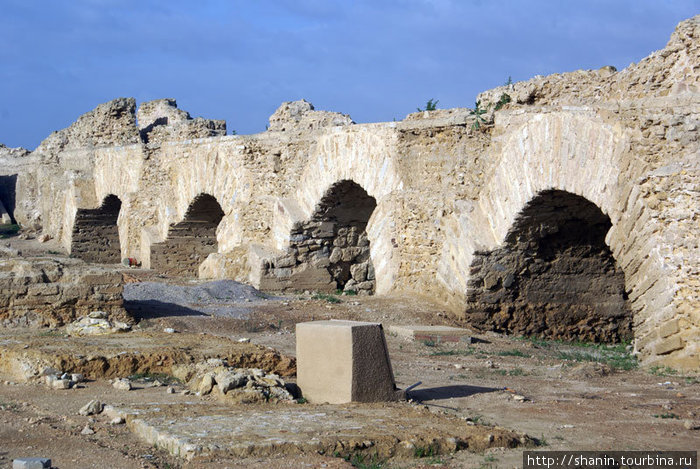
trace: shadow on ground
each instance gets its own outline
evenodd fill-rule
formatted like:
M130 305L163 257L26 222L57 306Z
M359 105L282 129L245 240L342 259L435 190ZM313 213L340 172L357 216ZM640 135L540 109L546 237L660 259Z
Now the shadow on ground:
M500 391L500 389L496 388L465 385L450 385L448 386L444 386L422 389L416 389L412 390L408 393L408 397L420 402L432 400L439 400L462 397L467 397L476 394Z
M124 300L124 309L137 320L148 319L152 319L162 317L189 316L208 316L204 313L181 305L154 300Z

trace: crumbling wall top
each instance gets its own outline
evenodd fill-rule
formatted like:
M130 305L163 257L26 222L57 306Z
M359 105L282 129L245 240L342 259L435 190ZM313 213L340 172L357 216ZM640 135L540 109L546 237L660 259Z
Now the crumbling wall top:
M176 100L171 98L165 98L142 103L139 107L137 114L138 125L141 137L144 142L159 142L171 140L182 140L226 135L226 122L222 120L216 120L200 118L192 119L189 113L177 108Z
M134 98L117 98L117 99L98 105L95 109L80 116L77 121L67 128L54 132L42 142L35 151L51 159L55 158L61 151L80 148L104 146L118 146L141 142L136 124L135 113L136 106Z
M354 124L354 122L349 115L336 112L324 111L316 111L311 103L303 99L298 101L288 102L284 102L269 119L269 125L268 130L273 132L290 131L311 131L322 128L337 126L344 126Z

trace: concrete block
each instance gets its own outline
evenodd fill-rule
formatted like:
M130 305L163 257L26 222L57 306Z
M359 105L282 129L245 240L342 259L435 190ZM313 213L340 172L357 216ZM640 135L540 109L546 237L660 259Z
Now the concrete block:
M465 329L447 326L401 325L389 326L389 332L405 338L422 341L447 342L462 342L471 343L472 338L470 331Z
M369 402L397 400L403 397L403 393L396 388L383 330L382 325L377 323L336 320L299 323L296 327L297 383L303 395L309 402L338 404L352 402Z
M45 458L19 458L13 460L13 469L42 469L51 467L51 459Z

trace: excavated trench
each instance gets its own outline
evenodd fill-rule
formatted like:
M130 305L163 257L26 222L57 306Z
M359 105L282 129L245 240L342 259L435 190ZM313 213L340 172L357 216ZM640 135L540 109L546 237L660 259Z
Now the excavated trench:
M533 335L556 339L601 342L615 342L632 339L632 316L627 300L624 275L605 242L605 236L611 226L610 220L597 206L583 198L563 191L552 190L541 193L530 202L517 218L502 247L491 251L477 252L471 267L472 276L468 285L466 315L471 324L480 329L524 335Z

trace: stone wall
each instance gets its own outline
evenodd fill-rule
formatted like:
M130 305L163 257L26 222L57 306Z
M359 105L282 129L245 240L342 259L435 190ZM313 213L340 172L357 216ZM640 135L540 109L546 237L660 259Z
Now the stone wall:
M111 195L104 199L101 207L94 209L78 209L73 227L73 233L71 243L71 256L90 262L108 264L115 264L121 262L119 233L117 223L122 203L117 196Z
M34 259L0 258L0 324L4 327L35 327L44 326L57 327L70 322L93 311L103 311L108 313L110 318L128 322L130 318L123 308L122 289L122 274L113 270L93 265L87 265L78 260Z
M278 256L263 266L262 281L267 288L282 290L286 289L328 291L340 290L353 293L370 294L375 290L375 272L370 256L370 245L366 230L369 219L376 206L376 201L354 182L345 180L333 185L322 199L309 221L295 224L291 229L289 245L284 256Z
M70 248L78 211L98 208L106 195L115 194L123 203L117 223L123 257L134 257L155 268L164 257L175 259L172 272L234 278L266 288L344 288L363 277L365 260L377 294L400 292L428 295L447 304L458 318L473 320L475 325L516 332L607 340L625 339L631 326L641 359L690 369L700 367L700 222L700 171L698 129L700 122L700 16L680 24L665 48L620 72L608 67L538 78L481 93L485 122L477 128L468 108L415 113L396 123L356 124L344 114L314 110L308 102L284 103L270 119L270 131L248 136L224 136L217 121L195 122L171 100L143 103L137 126L133 100L121 99L102 105L51 137L26 158L36 159L35 169L18 171L17 220L39 220L44 230ZM358 217L356 226L337 224L329 214L318 216L325 197L342 181L375 201L370 217ZM542 221L540 215L561 211L536 202L549 191L585 202L576 207L595 207L604 223L588 218L575 222L574 214ZM204 235L187 218L192 201L203 192L215 198L224 213L213 234ZM514 276L510 287L506 276L490 275L498 263ZM506 93L512 100L496 110L495 103ZM344 248L360 257L343 262ZM594 237L579 236L584 226ZM195 242L202 250L184 250Z
M201 194L195 198L187 212L183 221L172 226L169 231L165 241L151 245L150 268L162 273L174 276L186 276L193 277L197 276L199 267L209 254L217 252L217 246L216 229L224 214L215 198L207 194Z
M559 191L546 191L534 198L520 214L502 247L491 251L475 253L468 285L466 314L469 322L479 328L525 335L539 335L554 339L612 342L632 339L632 318L626 295L624 273L618 267L604 240L611 225L609 219L593 204L578 196Z

